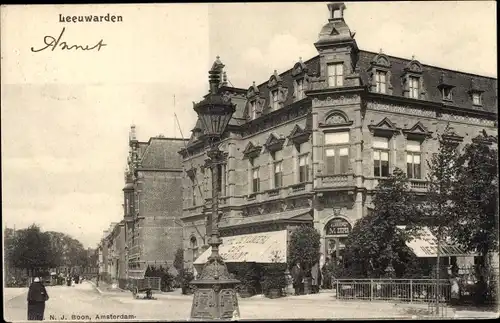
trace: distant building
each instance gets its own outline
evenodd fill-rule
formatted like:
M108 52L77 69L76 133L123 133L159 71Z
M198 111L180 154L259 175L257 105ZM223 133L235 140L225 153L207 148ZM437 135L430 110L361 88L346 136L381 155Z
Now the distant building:
M330 17L322 29L315 45L319 55L305 61L299 60L284 73L273 72L267 81L244 88L227 87L222 63L218 57L212 68L221 72L219 92L236 105L236 111L219 145L225 154L225 162L221 167L220 230L223 237L286 230L290 233L300 224L313 225L321 234L321 252L326 256L341 259L345 241L355 222L368 213L373 206L372 199L379 180L388 177L397 167L406 171L413 189L425 198L427 166L425 161L438 149L437 133L460 146L479 138L483 130L489 135L497 135L497 79L426 65L413 58L398 58L385 53L360 50L343 16L345 5L341 3L328 4ZM203 134L202 124L198 119L186 148L181 150L184 173L183 211L185 260L190 266L206 246L210 225L206 220L209 213L212 193L210 169L206 167L206 146L200 138Z
M141 275L149 265L172 265L176 250L182 247L182 167L181 158L178 153L186 144L186 140L160 136L151 138L148 142L137 141L135 126L132 126L129 137L129 153L125 175L123 229L128 267L128 276Z

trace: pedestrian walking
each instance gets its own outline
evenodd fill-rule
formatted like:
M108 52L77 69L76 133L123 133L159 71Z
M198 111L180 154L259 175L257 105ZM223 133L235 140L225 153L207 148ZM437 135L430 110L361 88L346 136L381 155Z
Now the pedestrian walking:
M295 291L295 295L300 295L302 290L302 288L304 281L304 272L302 268L301 267L299 262L297 262L295 266L292 269L293 286Z
M39 277L35 277L33 283L30 285L27 298L28 306L28 320L43 320L44 318L45 303L49 298L45 287L41 281Z

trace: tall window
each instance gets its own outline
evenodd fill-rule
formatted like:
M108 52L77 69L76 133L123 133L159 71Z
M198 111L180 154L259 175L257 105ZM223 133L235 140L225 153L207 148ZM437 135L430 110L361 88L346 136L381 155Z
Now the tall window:
M131 214L129 213L130 211L129 198L127 193L126 195L125 200L125 208L126 216L128 216Z
M195 261L197 259L198 255L198 250L197 241L195 237L191 237L190 240L190 248L192 251L193 257L193 261Z
M408 141L406 149L407 151L407 174L408 178L421 179L421 143L417 141Z
M307 182L308 180L308 154L304 154L299 156L299 183Z
M304 80L302 79L298 79L300 80L296 80L295 85L296 89L295 94L297 100L300 100L304 98Z
M409 80L409 97L412 98L418 99L419 97L419 79L418 77L410 76L408 82Z
M344 174L348 172L349 168L349 132L337 132L335 133L325 133L325 154L326 174Z
M452 89L450 88L442 88L442 99L445 100L451 101L452 99Z
M472 96L473 104L476 105L480 105L482 104L481 95L480 93L473 93Z
M278 188L282 186L282 179L283 175L282 170L282 161L278 161L274 163L274 188Z
M279 108L279 103L278 90L273 90L271 94L272 100L272 104L271 106L273 110L275 110Z
M256 100L252 100L251 102L250 100L250 117L252 120L255 119L257 114L256 113Z
M389 139L382 137L375 137L373 145L374 165L374 177L389 177Z
M327 66L328 82L328 86L331 87L339 87L343 85L343 63L336 63L334 64L328 64Z
M379 93L386 93L387 81L386 79L387 73L383 71L376 71L376 92Z
M224 197L226 192L224 183L226 178L225 169L226 169L225 165L221 164L220 164L216 167L218 167L219 176L218 177L218 183L219 193ZM224 182L223 180L224 178Z
M252 170L252 192L255 193L259 192L260 190L260 180L259 167L254 167Z
M195 179L193 178L191 178L191 188L192 186L191 192L192 196L191 197L192 202L192 206L195 206L196 204L196 190Z

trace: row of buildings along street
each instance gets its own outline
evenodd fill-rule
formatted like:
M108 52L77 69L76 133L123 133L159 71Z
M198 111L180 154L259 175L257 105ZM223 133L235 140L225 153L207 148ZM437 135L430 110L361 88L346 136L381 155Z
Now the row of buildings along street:
M439 148L438 134L459 148L476 141L496 146L497 126L497 79L431 66L415 57L392 57L390 49L373 52L360 49L343 16L344 5L329 5L329 17L314 44L319 54L311 58L299 59L285 71L269 71L269 79L249 80L246 87L238 88L229 85L222 58L216 58L211 69L219 74L218 92L237 107L219 144L224 160L219 166L219 230L224 241L220 251L227 263L252 262L267 262L271 251L278 253L286 263L287 242L294 231L302 225L313 226L320 234L321 267L327 260L342 264L346 240L356 223L373 210L373 197L379 182L388 177L398 168L404 170L413 192L424 202L428 189L428 167L426 162ZM208 243L212 223L208 219L211 211L212 183L211 171L207 166L207 147L203 139L203 123L198 119L186 140L157 136L141 142L133 125L129 135L129 154L124 162L126 169L124 178L122 219L104 232L98 248L100 279L116 283L124 289L128 279L143 276L147 266L166 266L172 269L177 250L182 249L184 268L199 273L209 254ZM435 238L430 233L428 238L417 239L410 246L423 262L436 264ZM475 256L461 251L460 247L449 246L440 251L445 265L472 266Z

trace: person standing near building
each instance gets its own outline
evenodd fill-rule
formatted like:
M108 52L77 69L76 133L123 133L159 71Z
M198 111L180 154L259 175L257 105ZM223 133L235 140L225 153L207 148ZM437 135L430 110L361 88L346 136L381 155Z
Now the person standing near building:
M304 272L301 267L299 262L297 262L295 266L292 268L292 272L293 284L295 291L295 295L300 295L301 293L303 283L304 279Z
M33 283L30 285L27 298L28 306L28 320L43 320L44 318L45 303L49 298L45 287L41 281L39 277L35 277Z
M319 289L321 285L321 275L320 266L318 262L317 262L312 266L311 270L312 286L312 293L319 293Z

